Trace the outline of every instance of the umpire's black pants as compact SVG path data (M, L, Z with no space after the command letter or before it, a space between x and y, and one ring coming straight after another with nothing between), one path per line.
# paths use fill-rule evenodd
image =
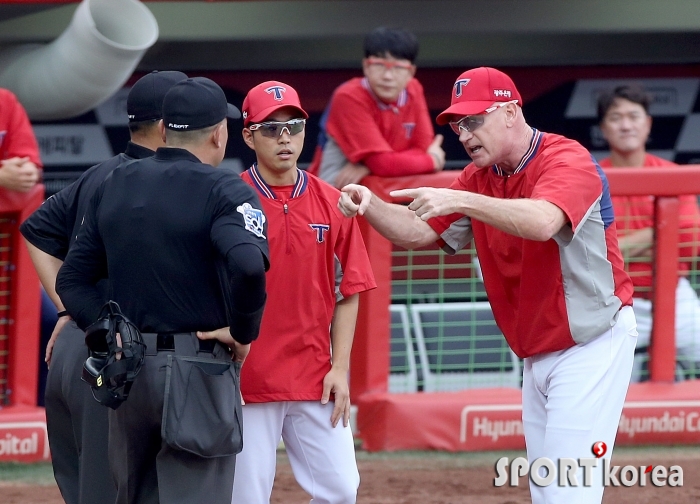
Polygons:
M45 395L45 403L48 435L54 473L59 489L66 504L102 504L115 502L116 492L108 465L108 409L96 402L92 395L90 387L80 379L83 364L88 355L83 333L72 320L63 328L56 341L48 374Z
M205 356L230 362L230 356L221 344L211 345L209 351L200 351L200 345L195 333L174 335L174 349L157 349L155 335L143 334L148 348L143 367L133 383L128 399L115 410L109 410L109 441L110 465L117 487L117 504L230 504L232 492L235 467L235 455L226 457L204 458L172 448L162 440L161 434L167 361L168 355ZM230 400L233 408L235 398Z

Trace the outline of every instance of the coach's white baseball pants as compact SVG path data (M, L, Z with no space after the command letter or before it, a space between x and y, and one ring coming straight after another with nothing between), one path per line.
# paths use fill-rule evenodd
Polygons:
M523 421L528 460L532 463L540 457L547 457L557 465L560 458L592 457L592 445L599 440L607 444L606 459L611 457L622 409L629 384L637 335L635 318L631 306L621 309L616 325L585 345L578 345L562 351L539 355L525 359L523 382ZM529 481L533 504L600 504L603 495L602 476L602 460L598 460L598 467L593 469L593 486L583 487L583 471L579 470L577 476L580 487L558 486L556 481L548 486L540 487Z
M247 404L243 406L243 449L236 459L236 469L233 488L232 504L269 504L276 470L276 450L281 437L284 442L292 470L298 483L311 497L311 504L355 504L360 478L356 463L353 437L350 427L344 427L342 421L333 429L330 419L333 408L333 402L323 405L318 401L290 401L280 402Z

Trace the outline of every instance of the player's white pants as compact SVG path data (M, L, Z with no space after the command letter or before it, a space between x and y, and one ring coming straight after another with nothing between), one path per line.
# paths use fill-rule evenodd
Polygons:
M592 445L599 440L607 444L606 459L611 457L622 409L629 384L637 335L635 318L631 307L625 307L620 312L617 322L613 327L584 345L577 345L566 350L539 355L525 359L523 382L523 420L528 459L531 464L538 458L547 457L557 465L560 458L592 457ZM598 467L593 470L593 487L583 487L583 471L579 470L578 477L579 487L560 487L555 483L541 488L529 481L533 504L600 504L603 495L602 478L602 460L598 460Z
M276 468L276 450L281 437L284 442L294 476L301 487L312 496L311 504L355 504L360 478L356 463L353 437L350 427L343 427L342 420L333 429L330 419L333 408L332 401L323 406L319 401L290 401L281 402L246 404L243 408L243 450L237 457L232 500L232 504L269 504Z
M676 290L675 321L675 333L677 357L681 361L685 360L695 363L700 363L700 301L697 294L687 279L681 276L678 281ZM652 301L645 299L635 298L633 307L637 321L639 334L637 347L648 347L650 343L652 326ZM636 369L640 366L635 366L633 373L632 381L639 381L641 369Z

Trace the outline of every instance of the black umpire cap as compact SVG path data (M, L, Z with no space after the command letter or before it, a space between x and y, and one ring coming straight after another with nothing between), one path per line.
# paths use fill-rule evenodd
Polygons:
M132 87L127 98L127 111L129 122L138 122L152 120L158 120L162 118L162 108L163 100L165 95L173 85L188 78L187 74L177 71L154 71L139 79Z
M168 91L163 101L163 121L166 128L177 131L189 131L201 129L218 124L225 118L236 119L241 117L240 110L227 102L226 96L220 86L210 79L202 77L194 77L178 82Z

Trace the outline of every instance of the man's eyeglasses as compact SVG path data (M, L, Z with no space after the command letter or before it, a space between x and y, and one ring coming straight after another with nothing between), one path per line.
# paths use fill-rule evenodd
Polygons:
M511 103L517 103L518 100L511 100L511 101L495 104L485 110L483 114L478 115L466 116L459 121L449 123L452 130L458 135L460 135L461 131L472 132L474 131L484 124L485 118L490 113Z
M290 136L296 135L304 130L306 119L294 119L284 122L278 122L274 121L252 124L247 128L251 131L259 130L262 135L267 137L276 138L282 135L285 129Z
M384 58L372 57L367 58L367 62L371 69L384 72L388 70L393 72L395 74L402 72L407 72L411 70L413 66L411 63L400 61L388 60Z

